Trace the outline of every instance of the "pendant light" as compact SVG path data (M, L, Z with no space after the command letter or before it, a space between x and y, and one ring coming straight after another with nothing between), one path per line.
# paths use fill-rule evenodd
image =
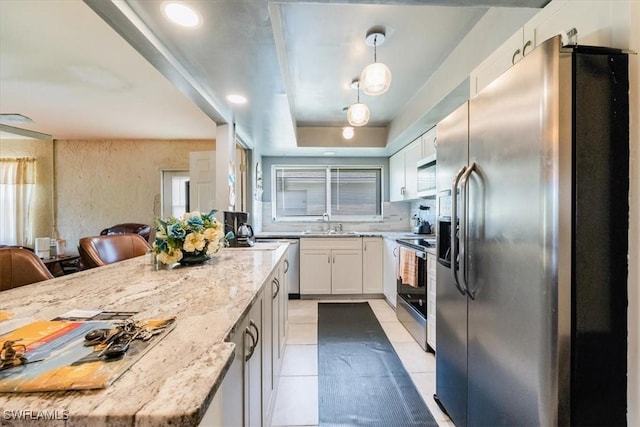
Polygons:
M354 128L350 126L346 126L342 128L342 136L344 139L349 140L353 138L355 134Z
M357 103L353 104L348 108L347 113L347 119L348 123L352 126L363 126L367 124L370 118L370 112L368 107L364 104L359 102L359 97L360 83L356 78L352 84L356 85L358 92L357 99Z
M391 83L392 77L390 69L383 63L377 61L377 46L383 44L385 37L385 31L378 29L368 31L365 41L366 45L374 47L374 62L368 65L362 72L360 78L362 85L363 92L368 95L375 96L385 93L389 88Z

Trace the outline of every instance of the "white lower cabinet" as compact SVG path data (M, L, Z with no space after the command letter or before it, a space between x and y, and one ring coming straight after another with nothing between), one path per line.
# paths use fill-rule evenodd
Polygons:
M262 348L263 344L262 331L262 324L263 300L262 295L254 304L249 313L248 318L248 325L244 327L244 358L245 362L244 369L244 376L245 425L252 426L263 426L262 381L262 367L263 359Z
M362 244L362 238L339 237L341 238L300 238L300 291L301 295L338 294L361 294L363 290L362 263L363 263Z
M263 291L262 342L262 398L263 416L265 420L270 419L270 410L274 396L274 389L277 383L274 384L275 371L275 367L274 363L277 357L277 331L279 308L272 298L272 296L275 292L275 285L277 277L277 273L273 273L270 277Z
M265 353L263 359L263 392L264 420L271 420L275 403L286 342L287 306L288 292L286 286L286 276L287 262L280 265L265 289L264 304L268 311L264 317L269 325L269 331L265 326L264 341Z
M436 348L436 255L427 252L427 343L435 352Z
M331 260L332 254L330 249L302 249L302 242L306 239L301 239L300 264L300 294L331 294Z
M332 250L331 283L331 294L361 294L363 290L362 265L362 251L359 247L358 249L342 249Z
M279 355L279 362L277 372L279 378L279 374L285 349L288 324L288 301L290 289L289 285L293 271L289 269L291 264L288 258L293 255L288 252L286 257L279 270L280 286L278 298L280 308L279 319L279 331L280 335L279 342L279 346L280 350ZM295 257L298 256L296 251Z
M234 359L201 422L199 427L226 426L261 426L263 421L262 386L263 382L262 373L262 338L263 293L261 293L252 306L248 314L243 317L236 325L232 333L231 340L235 345L235 354Z
M397 290L397 280L398 254L398 244L395 240L389 239L384 239L384 271L383 292L388 302L394 307L396 306Z
M282 262L270 278L264 289L263 303L265 308L263 318L263 344L262 373L263 382L262 389L263 415L264 425L268 425L267 420L271 420L273 414L286 342L287 314L287 307L288 291L286 285L286 272L288 268L288 261Z
M199 427L226 426L270 426L284 352L287 326L286 301L288 294L286 287L286 262L281 262L264 285L263 289L252 305L249 311L235 326L230 339L236 346L234 359L201 422Z
M362 238L362 272L363 294L378 294L383 293L384 265L383 264L384 254L383 239L378 237L366 238Z

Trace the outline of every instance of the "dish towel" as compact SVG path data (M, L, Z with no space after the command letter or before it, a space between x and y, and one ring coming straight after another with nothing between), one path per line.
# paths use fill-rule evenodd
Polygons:
M414 251L400 246L399 264L400 262L400 275L401 283L407 285L418 288L417 274L418 266L416 261L416 257Z

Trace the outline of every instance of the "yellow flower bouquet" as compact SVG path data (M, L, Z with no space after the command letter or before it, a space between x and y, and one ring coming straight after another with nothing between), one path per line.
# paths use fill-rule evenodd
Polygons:
M225 236L224 227L214 216L215 209L207 214L202 214L197 211L185 213L182 218L171 217L166 220L158 219L156 223L156 234L152 249L160 262L167 265L177 263L186 264L200 264L211 258L211 255L216 253L227 244L227 239L233 236Z

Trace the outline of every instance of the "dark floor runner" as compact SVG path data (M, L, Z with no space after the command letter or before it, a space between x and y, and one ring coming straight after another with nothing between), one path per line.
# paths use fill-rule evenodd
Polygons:
M408 426L437 427L437 424L391 345L368 303L318 303L318 343L319 421L321 426Z

